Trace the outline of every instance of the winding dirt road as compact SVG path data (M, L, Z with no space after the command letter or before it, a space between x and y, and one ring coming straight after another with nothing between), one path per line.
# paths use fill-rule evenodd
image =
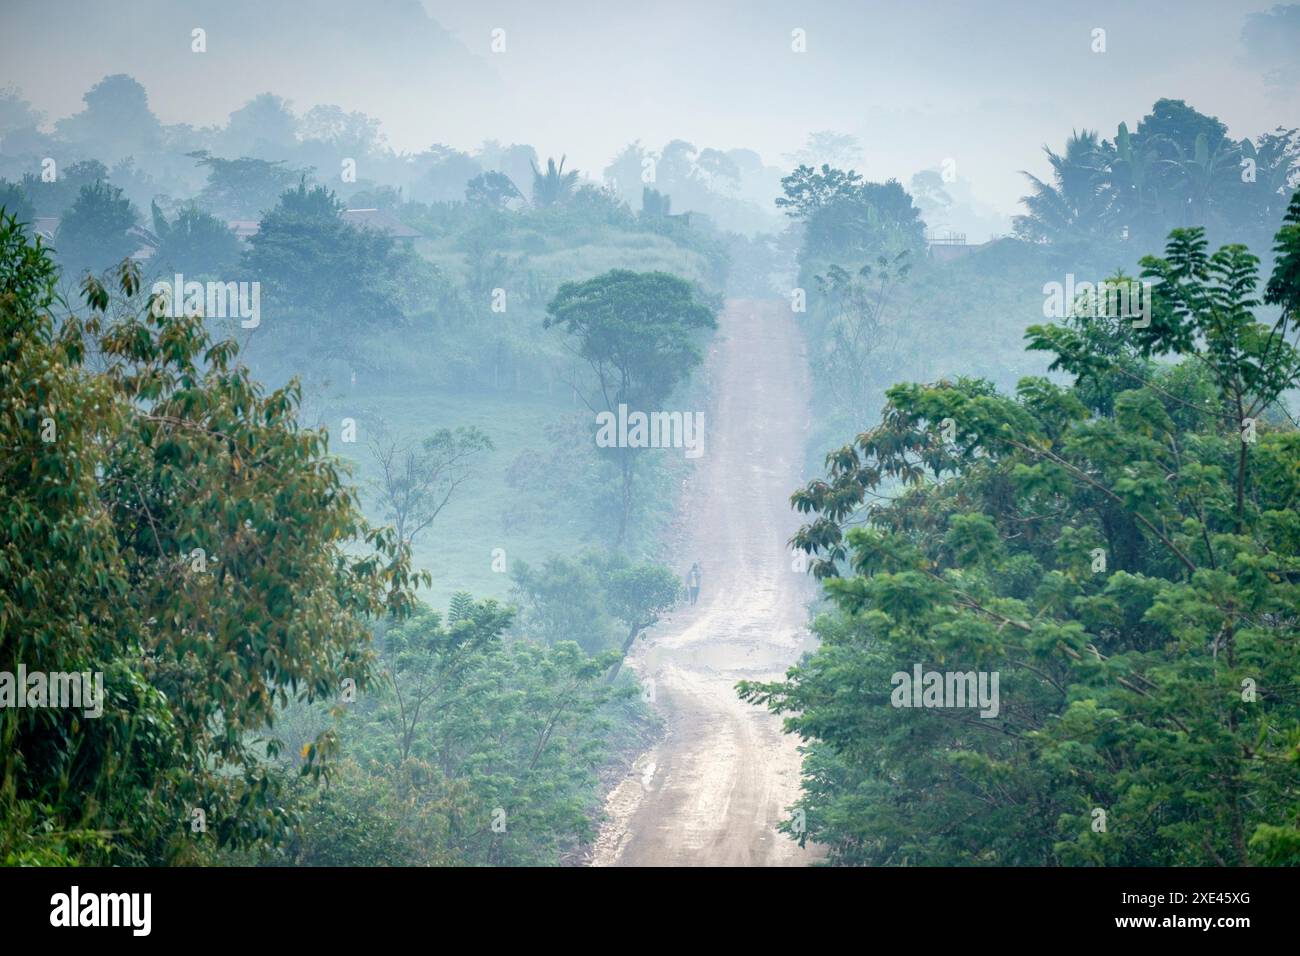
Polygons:
M712 865L802 865L815 855L774 829L798 793L800 762L795 739L781 733L779 718L736 697L737 680L779 678L808 645L805 607L813 592L808 577L794 570L786 542L800 522L787 500L802 480L803 438L808 433L807 368L802 339L785 302L730 300L719 320L719 330L704 367L714 401L705 423L705 446L688 489L681 571L698 559L704 571L699 604L681 610L637 644L627 660L643 682L653 681L654 705L665 717L668 731L659 744L642 756L606 800L606 821L593 850L592 865L647 866Z

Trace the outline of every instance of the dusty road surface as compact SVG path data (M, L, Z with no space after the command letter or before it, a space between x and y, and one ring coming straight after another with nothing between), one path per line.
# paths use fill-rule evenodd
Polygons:
M683 573L698 559L703 569L700 602L677 612L635 646L627 662L644 682L653 681L654 705L667 719L667 736L641 758L606 800L607 819L594 848L592 865L649 866L704 865L802 865L814 855L774 829L798 794L800 760L794 739L780 732L780 720L763 709L738 700L734 687L737 680L779 678L807 646L805 605L811 596L810 580L793 569L787 541L800 522L787 500L800 481L804 438L808 430L806 357L787 302L731 300L719 319L720 327L705 366L714 404L706 413L704 451L689 482L679 571Z

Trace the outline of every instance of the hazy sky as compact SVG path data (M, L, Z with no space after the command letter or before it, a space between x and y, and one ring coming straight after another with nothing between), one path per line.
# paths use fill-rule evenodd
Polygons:
M1060 146L1073 128L1097 128L1110 137L1121 119L1133 125L1159 96L1179 98L1223 120L1235 136L1254 135L1282 124L1300 127L1300 7L1245 0L1106 0L1095 2L911 0L907 2L732 2L520 0L0 0L0 85L17 85L52 121L77 110L84 90L107 73L128 72L145 84L154 111L167 123L216 124L253 95L268 90L291 99L297 111L327 101L378 116L392 145L413 152L438 142L469 149L485 138L534 144L542 155L567 153L571 165L596 174L624 144L635 139L657 148L674 137L717 148L749 147L777 165L814 130L831 129L860 137L869 178L901 178L951 158L976 195L1010 214L1024 189L1018 169L1042 172L1041 145ZM190 29L208 30L208 53L190 53ZM1106 30L1106 53L1092 53L1094 27ZM806 53L791 51L791 32L806 30ZM494 29L504 30L505 53L491 52Z

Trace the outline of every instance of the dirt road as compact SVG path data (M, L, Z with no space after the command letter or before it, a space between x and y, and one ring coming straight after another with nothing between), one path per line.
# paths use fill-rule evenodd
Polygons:
M803 442L808 429L807 368L801 339L785 302L731 300L719 319L720 327L705 366L714 402L705 422L705 449L688 487L681 572L699 559L703 572L699 604L680 611L637 644L627 663L643 681L653 681L654 704L667 720L666 738L639 759L630 774L609 794L606 821L594 849L592 865L801 865L813 856L774 828L797 795L800 763L795 740L781 733L779 718L736 698L736 681L779 677L807 646L805 606L812 593L808 578L794 570L786 542L800 522L787 500L802 478Z

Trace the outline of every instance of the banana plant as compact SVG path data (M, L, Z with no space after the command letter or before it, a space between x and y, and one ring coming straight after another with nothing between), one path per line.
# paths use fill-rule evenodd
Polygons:
M1300 131L1280 129L1275 133L1260 136L1257 145L1248 139L1241 141L1241 154L1242 180L1253 187L1260 214L1268 221L1273 221L1286 203L1289 196L1300 183L1300 139L1297 135Z
M1126 220L1125 226L1135 227L1148 220L1159 205L1155 168L1159 155L1158 145L1165 137L1149 137L1144 141L1137 141L1130 133L1126 123L1120 122L1114 145L1114 158L1110 165L1110 184L1115 196L1115 205L1120 216Z
M1177 171L1182 181L1184 200L1184 224L1189 225L1204 225L1212 210L1216 210L1227 188L1239 182L1238 173L1242 151L1240 144L1225 138L1211 152L1206 134L1200 133L1196 138L1192 156L1188 157L1184 151L1175 144L1178 154L1176 158L1163 161Z

